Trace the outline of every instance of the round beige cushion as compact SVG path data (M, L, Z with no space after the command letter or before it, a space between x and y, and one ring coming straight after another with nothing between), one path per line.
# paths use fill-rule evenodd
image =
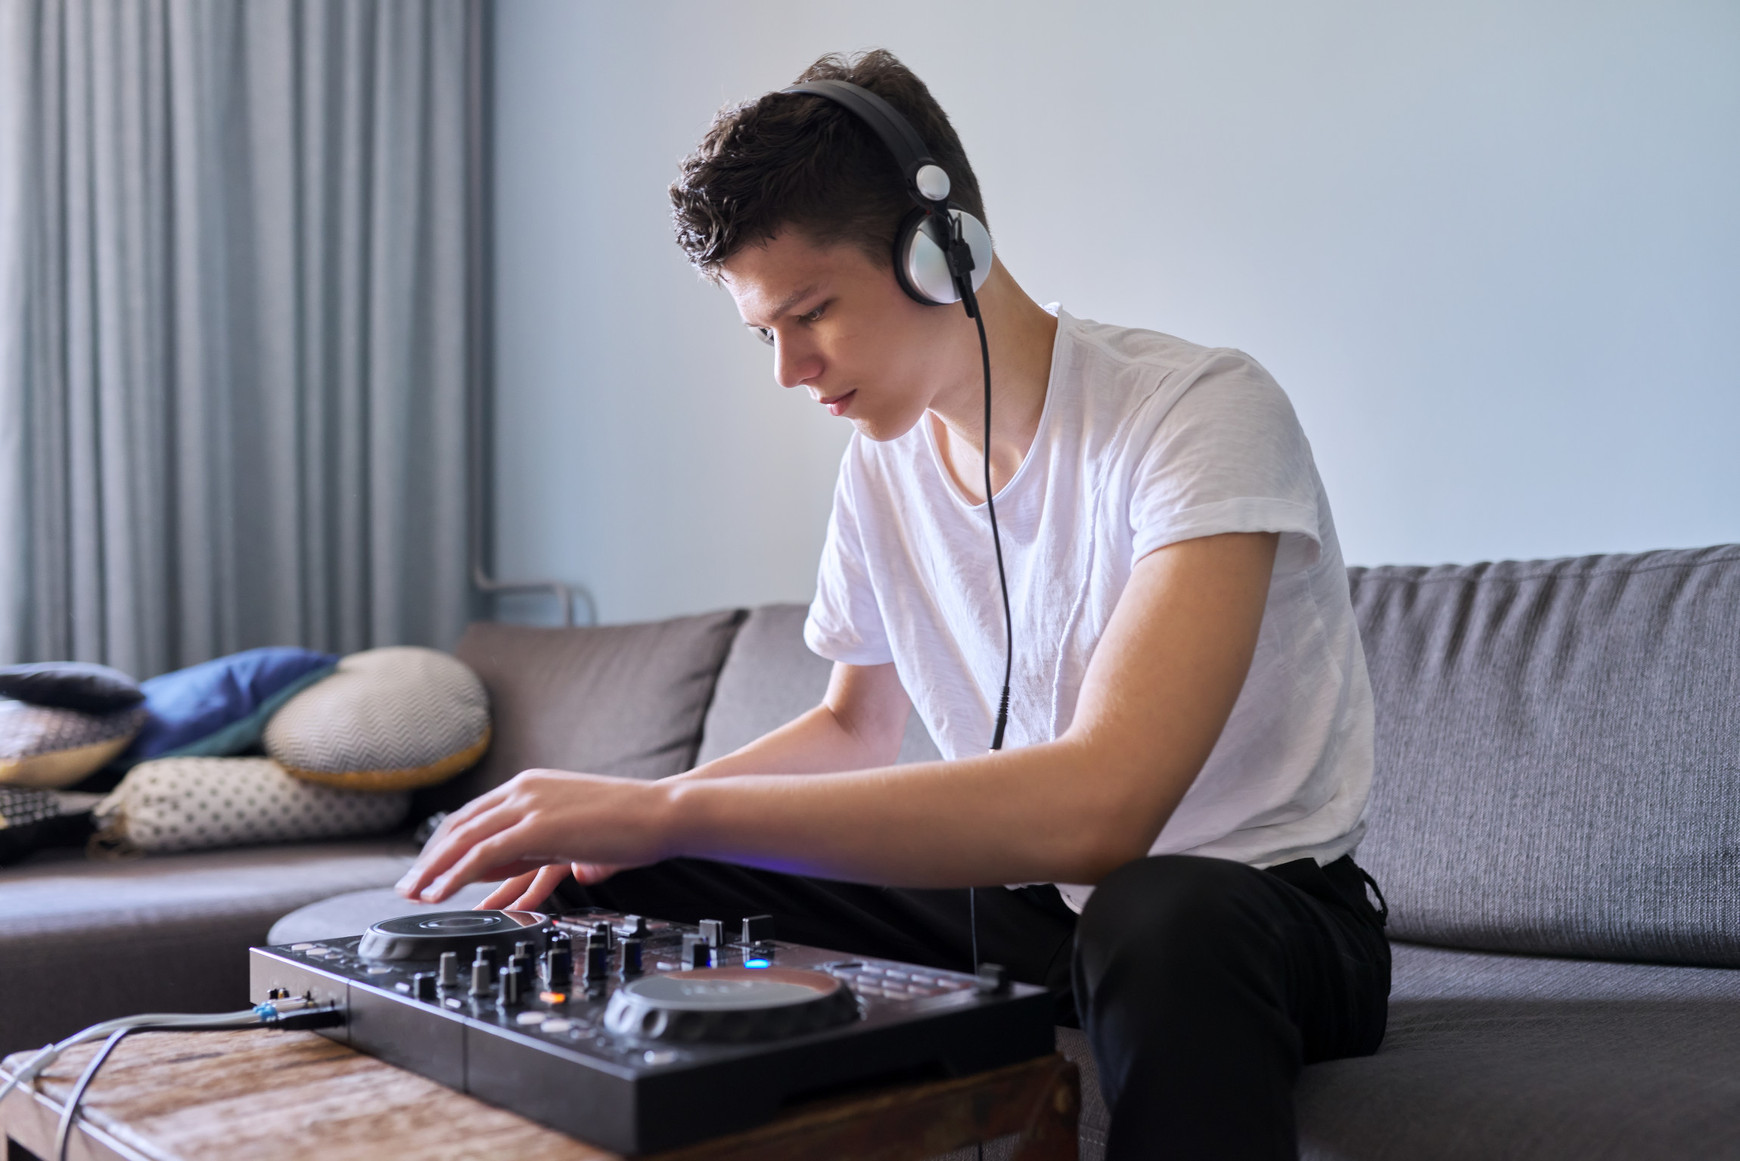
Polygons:
M386 647L346 656L333 674L293 697L270 719L263 738L267 752L292 776L337 787L377 791L414 789L442 782L475 764L488 748L491 732L487 694L480 680L466 665L450 655L423 647Z
M139 707L98 714L65 708L34 705L0 698L0 783L55 790L73 785L108 764L125 749L146 721L146 709Z

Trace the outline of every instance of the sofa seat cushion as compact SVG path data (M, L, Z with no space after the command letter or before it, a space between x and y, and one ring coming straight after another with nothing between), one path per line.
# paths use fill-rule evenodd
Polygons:
M1397 944L1389 1027L1383 1047L1375 1056L1318 1064L1305 1069L1297 1093L1303 1158L1373 1161L1491 1158L1700 1157L1732 1155L1740 1134L1740 1040L1732 1030L1740 1020L1740 970L1493 955Z
M1377 1055L1307 1066L1297 1089L1302 1157L1309 1161L1402 1161L1504 1157L1561 1158L1729 1155L1740 1136L1740 1042L1730 1030L1740 1017L1740 970L1496 955L1395 943L1389 1031ZM1082 1069L1081 1156L1086 1161L1102 1156L1109 1120L1085 1033L1060 1027L1057 1046Z
M209 1011L235 1009L247 1004L248 946L263 944L273 920L298 906L342 891L394 883L411 863L416 847L401 839L384 838L349 842L260 847L118 861L92 861L70 851L46 851L0 873L0 1054L37 1046L103 1019L144 1011Z

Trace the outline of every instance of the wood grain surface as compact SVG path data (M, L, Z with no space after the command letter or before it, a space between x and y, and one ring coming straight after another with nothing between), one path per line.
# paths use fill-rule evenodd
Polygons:
M616 1156L309 1032L244 1031L142 1033L121 1043L87 1093L80 1115L94 1131L78 1144L73 1156L188 1161L246 1158L273 1161L319 1156L327 1161L377 1161L386 1157L443 1161L511 1157L518 1161L619 1161ZM879 1090L804 1105L766 1125L641 1161L918 1161L975 1141L1024 1132L1018 1161L1075 1161L1079 1094L1077 1069L1059 1055L969 1077ZM40 1156L52 1156L54 1116L96 1047L93 1043L69 1051L36 1082L39 1096L16 1090L0 1109L6 1133ZM20 1052L0 1065L7 1076L30 1055Z

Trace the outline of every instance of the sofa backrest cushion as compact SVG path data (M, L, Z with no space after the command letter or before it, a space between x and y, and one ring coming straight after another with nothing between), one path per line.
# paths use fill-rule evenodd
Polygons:
M798 604L773 604L752 610L735 639L727 657L707 716L697 763L723 756L818 705L827 687L832 664L811 652L803 641L802 630L807 608ZM916 714L910 715L899 761L903 762L936 760L941 756Z
M1352 568L1353 595L1376 698L1376 762L1367 836L1357 855L1389 897L1392 937L1480 949L1740 966L1740 545L1713 548L1464 566Z
M744 613L734 610L639 624L570 628L544 628L480 622L469 626L454 653L480 677L488 693L494 728L490 750L473 770L444 785L420 792L415 810L450 809L504 782L526 768L545 767L652 780L677 773L693 765L703 720L721 666Z

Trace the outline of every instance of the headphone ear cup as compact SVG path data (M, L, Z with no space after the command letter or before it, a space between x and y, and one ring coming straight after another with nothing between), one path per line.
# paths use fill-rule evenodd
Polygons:
M947 260L942 247L925 227L930 216L921 208L915 208L902 221L895 240L893 265L898 283L907 294L918 302L933 305L945 305L960 302L960 296L949 274ZM951 205L950 217L961 224L962 234L973 256L972 284L975 292L982 287L991 270L993 247L987 228L972 214Z

